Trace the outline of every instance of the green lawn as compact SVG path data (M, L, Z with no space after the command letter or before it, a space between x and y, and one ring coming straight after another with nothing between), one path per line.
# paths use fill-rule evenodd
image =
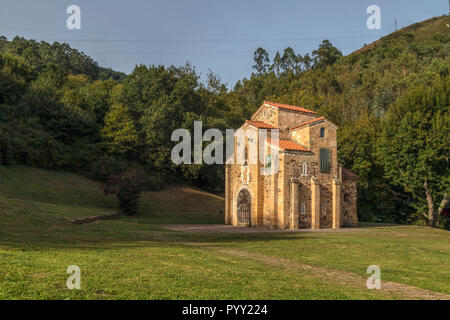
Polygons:
M180 186L172 187L160 192L144 193L138 216L81 225L68 224L64 219L103 214L115 213L117 206L116 198L104 195L97 183L70 173L45 171L22 166L0 167L0 299L375 299L406 298L402 294L368 289L351 281L351 276L365 278L368 265L380 265L383 281L392 281L450 295L450 235L448 231L409 226L363 227L343 232L280 234L204 234L169 231L160 225L166 223L220 223L224 220L218 210L223 210L223 198L194 189ZM68 265L78 265L82 271L81 290L67 290L66 285ZM346 280L340 281L333 272L338 271L346 275ZM322 270L333 270L329 276Z

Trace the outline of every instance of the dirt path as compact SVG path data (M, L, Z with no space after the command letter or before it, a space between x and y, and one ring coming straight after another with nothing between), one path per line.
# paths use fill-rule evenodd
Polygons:
M350 272L303 264L293 260L256 253L240 250L227 248L223 249L215 247L214 250L226 255L230 255L259 262L266 265L285 268L289 272L295 271L302 272L306 272L312 277L331 282L340 285L352 286L360 288L367 288L366 283L368 276L366 277ZM381 291L388 294L391 299L435 300L450 300L450 295L445 294L403 284L381 280Z
M289 259L278 257L231 248L225 248L217 246L211 243L202 243L202 249L211 250L240 258L258 262L272 267L283 268L288 272L300 272L305 273L310 277L323 281L327 281L336 285L343 285L361 289L367 289L366 282L369 275L365 276L346 271L339 270L305 264ZM165 228L176 231L198 233L232 233L236 234L259 233L293 233L316 232L360 232L366 230L363 228L344 228L335 230L331 229L325 229L313 230L309 229L291 230L286 230L262 228L241 228L228 225L164 225ZM394 299L431 300L450 300L450 295L416 287L394 282L387 281L381 280L381 291L386 294L389 298ZM186 244L198 247L200 243L184 243Z

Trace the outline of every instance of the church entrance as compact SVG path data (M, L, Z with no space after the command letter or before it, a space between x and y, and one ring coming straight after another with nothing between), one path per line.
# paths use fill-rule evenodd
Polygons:
M251 222L251 196L248 190L244 189L239 192L237 199L237 221L239 226L250 226Z

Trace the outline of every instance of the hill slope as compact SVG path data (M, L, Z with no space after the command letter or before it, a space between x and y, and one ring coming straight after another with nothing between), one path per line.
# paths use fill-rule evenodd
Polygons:
M399 42L415 40L419 42L422 41L428 41L436 35L450 36L450 18L447 14L439 17L434 17L411 25L398 30L388 35L383 37L376 41L359 49L349 55L355 55L366 51L371 50L380 45L385 45L391 42L401 41Z
M51 171L23 166L0 166L0 208L3 215L2 222L20 225L20 229L13 232L40 232L46 228L52 228L56 225L64 224L63 218L76 218L114 213L118 211L117 199L113 196L104 196L99 184L84 177L66 172ZM137 220L141 223L223 223L223 216L218 212L224 208L224 198L197 189L185 186L171 186L159 192L144 192L141 198L138 218L122 218L132 220Z

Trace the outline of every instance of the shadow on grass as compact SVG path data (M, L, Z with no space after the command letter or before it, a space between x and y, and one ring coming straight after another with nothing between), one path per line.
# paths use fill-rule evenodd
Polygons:
M384 223L366 222L359 222L358 225L349 227L347 228L368 228L387 227L398 227L405 226L409 226L411 225L400 224L388 223Z
M60 224L50 230L9 230L0 236L0 247L12 247L27 251L55 249L81 249L98 250L140 247L166 247L183 246L189 243L190 248L194 244L202 245L207 244L220 244L237 245L241 243L282 241L295 238L296 239L309 238L313 234L287 233L256 233L242 234L220 233L190 233L168 230L161 226L128 222L119 220L103 221L90 224L80 225Z
M316 238L320 234L333 238L346 232L305 232L265 233L251 232L247 233L201 232L187 232L171 230L164 227L163 224L183 224L184 219L180 219L179 214L170 219L163 219L165 215L159 214L155 216L142 216L130 217L122 216L115 220L103 221L80 225L75 225L62 221L53 221L47 224L35 225L29 224L23 225L7 226L0 235L0 247L12 247L27 251L55 249L62 249L75 250L79 249L98 250L125 248L150 247L165 247L201 245L216 245L225 244L234 246L245 243L270 242ZM219 224L216 217L205 218L205 214L194 214L185 215L186 219L191 220L190 216L198 216L198 223L188 223L194 225ZM369 229L379 227L400 227L402 225L373 223L363 223L351 229ZM172 213L167 216L172 217Z

